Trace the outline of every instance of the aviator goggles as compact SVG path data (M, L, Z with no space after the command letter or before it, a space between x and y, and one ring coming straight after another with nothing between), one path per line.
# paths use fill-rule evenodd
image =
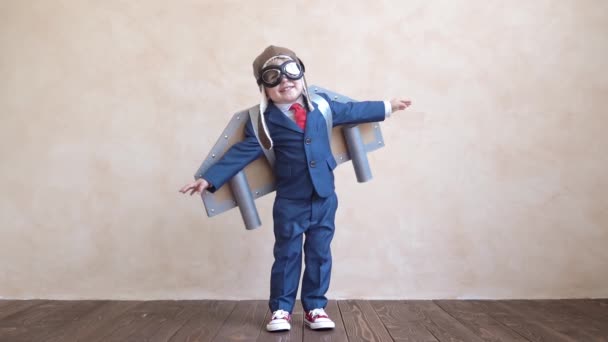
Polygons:
M261 71L261 76L257 81L258 85L262 84L267 87L271 88L276 86L280 84L283 76L284 76L291 80L297 80L303 77L304 73L304 67L295 61L289 60L279 65L272 65L264 67Z

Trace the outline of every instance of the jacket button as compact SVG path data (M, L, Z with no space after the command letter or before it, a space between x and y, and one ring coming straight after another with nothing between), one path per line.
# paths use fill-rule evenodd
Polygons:
M317 161L313 160L311 161L310 162L310 167L312 168L316 167L316 162Z
M305 141L306 144L311 144L311 138L306 138Z

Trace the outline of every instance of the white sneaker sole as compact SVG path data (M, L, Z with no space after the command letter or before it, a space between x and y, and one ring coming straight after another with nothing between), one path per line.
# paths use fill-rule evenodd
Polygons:
M266 330L270 332L281 331L289 331L291 327L290 323L288 322L283 322L285 323L281 323L267 324L266 329Z
M322 322L314 323L310 322L305 319L304 321L307 326L311 329L314 330L327 329L331 329L335 328L335 323L332 321L326 322Z

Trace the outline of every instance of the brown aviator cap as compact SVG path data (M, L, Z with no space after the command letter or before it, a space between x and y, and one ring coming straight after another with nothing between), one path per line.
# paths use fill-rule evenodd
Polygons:
M281 55L285 55L302 64L301 60L296 56L295 52L283 47L273 46L275 45L270 45L258 56L255 59L253 63L253 72L256 82L260 77L260 73L263 66L270 58Z

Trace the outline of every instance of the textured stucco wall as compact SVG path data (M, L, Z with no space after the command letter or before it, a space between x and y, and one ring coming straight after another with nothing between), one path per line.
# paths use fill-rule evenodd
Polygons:
M250 66L254 56L270 43L292 47L306 63L308 81L359 99L381 99L400 95L415 101L410 111L398 113L382 126L388 146L370 155L375 180L358 185L349 164L336 170L340 205L333 248L334 268L330 298L489 298L608 297L608 133L608 72L608 2L604 1L321 1L37 1L1 1L0 13L0 298L266 298L272 257L271 195L257 201L264 227L245 232L237 210L209 220L198 199L178 195L177 189L190 178L234 112L257 102L258 96Z

